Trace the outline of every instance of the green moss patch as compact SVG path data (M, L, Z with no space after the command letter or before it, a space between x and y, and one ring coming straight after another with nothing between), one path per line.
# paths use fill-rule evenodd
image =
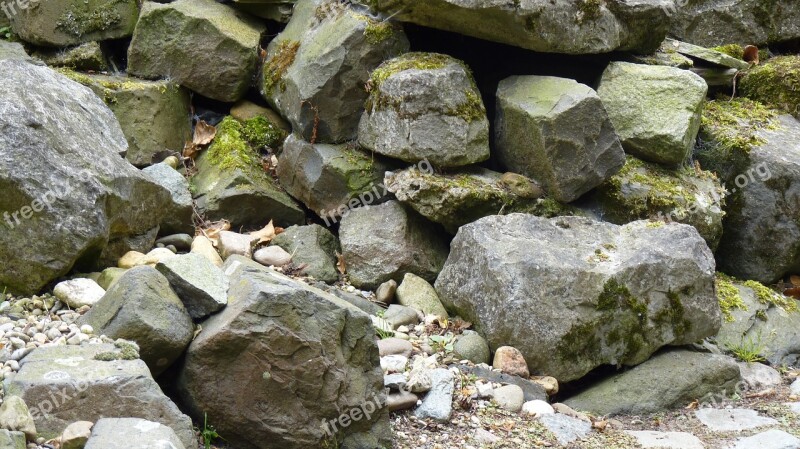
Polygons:
M263 173L260 168L261 156L259 149L279 145L284 136L284 132L269 122L263 117L257 117L241 122L228 115L217 127L217 133L213 143L208 150L208 159L210 163L222 169L239 169L249 173L256 172Z
M742 298L737 285L743 286L753 290L757 299L761 304L770 305L781 308L787 312L793 313L798 312L798 305L795 299L784 295L756 281L751 280L745 281L741 281L733 277L717 272L715 281L716 285L717 296L723 316L727 322L731 322L735 320L732 314L733 310L742 310L747 311L748 309Z
M730 162L746 160L753 148L767 143L757 132L764 130L774 130L779 128L777 120L778 113L759 102L744 98L738 98L733 100L717 99L706 103L702 118L701 133L705 141L702 150L698 152L698 157L705 167L713 167Z
M758 101L796 116L800 116L800 56L779 56L771 59L767 62L749 69L739 82L739 89L741 94L753 100Z
M263 89L264 93L269 94L277 87L282 90L286 88L283 81L283 77L294 62L300 47L300 42L286 40L279 43L277 49L271 58L266 61L263 70Z
M111 0L92 8L87 7L83 2L72 2L72 7L63 14L56 22L56 27L68 34L75 36L81 36L95 32L108 30L121 23L123 19L117 9L117 4L122 4L127 2L127 0Z

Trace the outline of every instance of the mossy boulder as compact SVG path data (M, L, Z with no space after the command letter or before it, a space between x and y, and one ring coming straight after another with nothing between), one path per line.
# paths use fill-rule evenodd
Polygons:
M98 42L89 42L73 47L53 49L54 48L40 48L33 52L33 56L41 60L50 66L63 67L83 71L105 71L109 69L104 52Z
M669 24L667 12L673 2L665 0L631 3L618 0L582 0L553 2L548 0L520 1L475 0L467 2L460 0L429 0L422 2L415 0L369 0L368 4L375 10L392 16L399 20L542 52L576 54L608 53L616 50L627 50L647 53L657 48L666 34Z
M778 56L771 59L746 71L739 82L739 91L743 96L790 114L796 118L800 118L800 56Z
M626 153L648 161L674 166L678 165L687 158L693 148L700 124L700 118L708 87L703 79L692 72L672 67L635 64L613 61L604 72L597 92L605 107Z
M489 158L489 124L486 114L486 110L470 70L463 62L449 56L433 53L407 53L397 58L389 60L372 72L369 83L370 95L359 126L358 141L365 148L387 156L409 162L429 161L433 165L439 167L458 167L481 162Z
M172 81L148 81L132 77L77 73L70 70L61 70L64 75L88 87L109 106L117 118L128 142L126 158L133 165L144 167L155 163L169 155L181 152L186 142L191 140L191 132L190 92Z
M17 13L10 17L13 31L24 41L38 45L54 47L66 47L88 42L123 38L131 36L139 17L139 2L135 0L63 0L31 2L28 8L16 8Z
M571 202L600 184L618 171L624 163L624 152L601 100L592 88L569 79L543 76L516 76L502 80L497 91L497 112L495 126L495 142L497 159L505 169L528 176L541 183L550 196L559 201Z
M739 351L748 351L775 366L785 365L789 366L796 365L800 360L800 304L795 298L786 296L756 281L743 281L721 274L717 274L717 293L723 312L723 321L721 329L714 339L719 347L734 354Z
M388 21L377 20L356 10L352 4L329 0L300 0L295 7L294 15L284 31L269 44L260 79L260 90L265 99L292 124L293 130L305 140L317 143L339 143L356 139L359 121L368 94L364 88L371 72L385 60L402 53L408 49L409 43L400 26Z
M384 172L391 167L377 157L365 151L355 144L312 144L293 134L286 139L283 151L279 158L277 173L281 183L291 195L301 201L311 210L328 221L336 222L340 216L350 208L384 202L388 193L382 183Z
M257 72L258 52L261 36L266 27L258 19L212 0L179 0L166 4L145 2L128 51L128 70L132 75L148 79L168 78L204 96L220 101L233 102L243 97L250 87Z
M448 232L455 234L459 227L489 215L535 210L543 196L543 191L535 182L523 176L510 173L506 175L483 168L466 168L450 174L438 174L413 167L402 171L387 172L384 182L387 189L395 195L399 201L407 204L429 220L442 224Z
M621 226L580 217L560 217L548 219L522 214L486 217L462 227L452 242L450 255L435 284L439 296L451 315L457 315L474 324L493 350L506 345L515 347L521 351L532 374L550 375L562 382L576 380L601 365L631 366L642 363L662 346L687 344L717 333L722 315L714 291L714 262L712 252L694 228L677 223L654 226L644 220Z
M641 219L653 219L679 222L694 226L712 250L716 249L722 234L726 191L714 173L695 168L685 167L674 170L628 156L625 165L622 170L598 188L592 198L600 208L603 219L618 224L622 224Z
M800 267L800 210L797 206L797 193L800 186L800 121L747 99L730 100L726 98L710 102L705 108L699 143L695 156L705 169L715 172L730 193L726 201L723 236L716 254L720 270L736 277L771 283Z
M284 135L282 131L263 117L258 117L242 122L227 116L218 126L215 140L208 149L200 154L196 161L198 172L191 178L191 188L198 209L212 220L228 220L235 226L262 227L272 219L276 225L285 226L304 223L305 212L281 187L263 165L261 149L278 147Z

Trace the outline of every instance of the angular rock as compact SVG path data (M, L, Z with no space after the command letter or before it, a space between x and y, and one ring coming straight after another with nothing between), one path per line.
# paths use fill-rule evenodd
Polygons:
M408 205L429 220L442 224L448 232L455 234L459 227L483 217L502 213L523 212L538 213L538 199L544 195L541 189L535 182L523 176L510 173L503 174L480 167L470 167L451 174L440 174L413 167L408 169L385 173L384 182L387 190L394 194L398 200Z
M386 407L391 412L409 409L415 406L418 401L417 395L413 393L405 391L402 391L396 394L390 394L387 398Z
M474 324L477 331L486 337L491 348L509 344L521 351L532 373L553 376L562 382L576 379L603 364L636 365L643 362L661 346L691 343L717 332L722 317L714 291L714 262L710 250L694 228L679 224L651 224L639 221L621 227L574 216L546 219L528 215L513 214L484 218L461 228L451 244L451 253L435 284L441 300L450 312ZM568 291L570 299L564 301L563 291Z
M581 439L588 435L592 430L592 423L559 413L551 413L538 416L538 421L554 435L560 444L567 445L576 440Z
M352 145L311 144L292 134L286 140L280 157L277 171L281 184L293 197L298 199L325 220L327 225L334 223L349 209L361 206L366 206L385 201L387 193L382 184L384 173L389 167L382 161Z
M0 447L7 449L26 449L26 438L24 433L15 431L11 431L4 429L0 429Z
M481 0L466 2L458 0L433 0L420 3L414 0L376 0L369 3L371 7L399 20L520 47L539 52L578 54L608 53L617 50L650 53L661 43L669 27L668 12L675 6L670 0L655 0L644 3L613 0L602 2L553 2L546 0L535 0L528 2Z
M82 71L107 71L109 67L102 49L98 42L88 42L74 47L53 49L47 48L41 48L33 52L33 56L41 60L49 66L66 67Z
M789 272L795 272L800 264L800 217L795 206L800 179L800 122L787 115L783 115L760 104L746 99L738 99L731 101L714 100L706 106L699 144L695 155L705 169L716 172L731 193L727 199L726 215L723 234L717 253L718 270L742 279L751 279L765 283L773 283ZM777 229L781 232L763 232Z
M693 58L705 63L718 65L723 67L732 68L738 70L744 70L750 68L750 64L740 59L719 51L672 39L667 38L662 45L662 49L679 53Z
M454 390L454 376L449 370L438 368L431 372L432 387L423 400L421 405L414 411L415 416L420 419L430 419L441 422L445 422L449 420L452 413L452 398Z
M103 289L107 291L111 286L115 284L118 280L127 270L126 268L109 267L102 272L97 281L98 285L100 285Z
M227 295L228 284L223 271L203 256L190 253L166 260L157 264L155 268L168 280L171 287L183 303L192 319L201 319L219 311L226 306L228 300Z
M397 58L389 60L373 71L369 82L370 95L358 129L358 141L363 147L383 155L413 163L425 160L437 167L457 167L482 162L489 158L489 124L483 102L470 70L463 62L445 55L433 53L407 53Z
M636 220L651 218L688 224L696 228L712 250L716 249L722 236L725 200L727 192L713 172L686 167L673 170L629 156L622 170L600 186L592 197L600 209L603 220L618 224L623 224Z
M86 443L91 435L92 428L94 423L87 421L77 421L67 426L60 437L61 449L85 449Z
M144 4L128 52L128 70L132 75L147 79L157 79L166 77L204 96L220 101L233 102L244 96L256 74L260 39L265 27L261 22L254 18L213 0L178 0L168 4L149 2Z
M191 193L189 187L189 183L183 175L165 163L162 162L143 169L142 172L155 182L169 191L172 199L172 203L165 213L165 217L161 223L159 231L163 234L179 233L184 232L194 234L193 215L194 211Z
M401 305L412 308L421 312L426 316L432 315L445 320L448 316L447 312L439 299L438 295L432 285L424 279L412 273L406 273L396 293L398 302Z
M758 45L786 41L800 37L800 13L795 9L796 4L791 0L774 0L768 5L759 0L701 0L694 2L677 3L669 8L671 19L670 35L694 44L710 47L734 43Z
M270 42L262 71L260 86L262 96L291 123L293 130L305 140L320 143L337 143L352 140L356 137L358 124L367 94L364 88L370 72L387 59L405 52L409 46L407 38L400 27L392 22L377 20L359 11L350 3L336 3L317 0L300 0L295 7L293 18L283 32Z
M77 309L86 305L91 306L95 305L103 296L106 292L98 283L90 279L82 278L78 278L58 283L54 288L53 293L60 301L72 308Z
M84 449L182 449L194 446L185 446L176 434L174 430L160 423L138 418L102 418L93 427L91 435Z
M64 70L66 76L88 87L107 104L117 118L128 142L126 158L131 164L140 167L149 166L168 155L182 151L186 142L191 139L192 130L191 126L190 93L174 81L148 81L130 77L80 73Z
M542 76L515 76L501 81L497 91L497 107L495 131L496 154L500 164L508 170L528 176L542 184L551 197L562 202L571 202L600 184L618 171L624 165L624 152L602 102L593 89L570 79Z
M234 256L228 259L226 272L231 276L230 304L222 312L203 322L203 332L191 343L179 381L179 390L188 407L199 419L206 411L221 435L238 448L275 448L298 449L321 447L327 436L320 424L332 420L367 402L378 405L373 414L334 432L346 448L354 440L364 441L365 447L378 447L388 443L389 431L388 412L379 405L383 403L383 376L379 367L375 334L368 316L344 301L263 267L253 267L251 262L233 263L243 258Z
M681 449L704 449L705 446L700 439L690 433L682 432L639 431L626 431L627 434L635 438L638 443L644 448L658 448Z
M46 68L29 64L23 61L7 60L0 67L0 101L8 106L0 117L0 126L5 130L0 136L0 184L3 188L0 210L9 211L2 219L3 231L0 235L0 283L12 291L36 293L48 282L67 273L78 261L83 266L95 265L99 258L105 261L115 260L126 251L122 244L138 238L141 245L152 247L158 225L169 200L168 192L150 180L119 156L128 146L114 114L90 90Z
M281 247L292 256L292 260L296 266L306 266L301 272L305 275L311 276L315 279L328 283L334 283L340 278L336 266L336 253L340 251L338 239L329 231L322 226L314 224L307 226L291 226L272 240L271 244Z
M792 115L800 120L800 82L795 75L800 68L800 56L778 56L761 63L746 72L739 82L739 90L741 94L753 100ZM797 29L800 33L800 25Z
M263 167L259 150L265 144L272 146L284 135L281 131L264 120L254 119L244 122L228 117L218 125L214 143L198 157L196 162L198 171L191 182L198 210L212 220L229 220L234 228L245 227L262 227L271 220L281 227L305 222L305 214L298 204L285 192Z
M567 399L564 403L574 409L600 415L659 413L695 400L706 401L710 395L718 393L730 395L734 393L741 378L738 366L732 357L676 349L662 353L626 372L612 376Z
M42 46L63 47L87 42L130 37L139 17L139 3L135 0L66 0L51 2L25 2L26 5L34 4L35 6L22 8L22 2L11 2L5 5L17 13L9 15L13 31L24 41Z
M397 304L392 304L386 310L384 314L384 319L395 329L403 325L416 325L420 321L418 313L415 309Z
M35 404L30 411L35 421L39 436L48 439L58 437L67 425L76 421L96 421L101 418L124 417L136 417L160 423L173 429L185 447L191 447L195 440L191 422L162 391L153 379L147 366L140 360L99 360L105 355L118 352L113 344L79 346L61 345L37 348L20 362L20 370L17 375L4 381L4 388L7 395L19 395L26 403Z
M778 424L778 421L772 418L760 416L757 411L748 409L725 409L703 408L695 412L696 418L713 432L737 432L767 426L773 426Z
M0 409L0 428L23 432L29 440L35 440L37 435L35 423L26 404L23 399L17 396L6 396Z
M406 273L416 274L429 282L435 280L447 256L448 250L445 239L421 217L405 208L396 201L391 201L380 205L353 209L342 219L339 237L351 282L357 287L371 289L390 279L400 282Z
M611 62L604 73L597 92L603 103L625 151L644 160L673 166L683 163L693 148L700 125L701 114L708 87L705 81L694 73L673 67L653 66L620 62Z
M14 42L10 42L0 39L0 60L22 60L28 62L35 62L26 52L24 48L20 43Z
M169 281L155 269L145 266L129 269L95 306L79 320L80 324L90 324L97 334L116 339L121 338L139 343L141 356L156 377L172 364L184 351L193 337L194 325L182 302L171 289Z
M738 362L742 379L750 390L761 390L782 385L782 378L780 372L769 366L756 362L752 363L742 362Z

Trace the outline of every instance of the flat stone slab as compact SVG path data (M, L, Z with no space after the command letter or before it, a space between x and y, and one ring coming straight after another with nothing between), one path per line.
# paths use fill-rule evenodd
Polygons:
M757 411L746 409L716 409L706 408L695 412L696 417L711 430L723 432L732 431L740 431L770 425L776 425L779 423L775 419L759 416Z
M776 429L772 429L746 438L739 439L731 449L800 449L800 439L784 431Z
M545 414L538 417L539 421L553 434L561 445L566 445L589 434L593 428L590 423L573 417L562 414Z
M700 439L690 433L682 432L637 431L626 431L626 433L634 437L643 448L687 449L703 449L705 446Z
M185 449L185 447L171 428L158 423L136 418L102 418L94 425L91 435L84 449Z

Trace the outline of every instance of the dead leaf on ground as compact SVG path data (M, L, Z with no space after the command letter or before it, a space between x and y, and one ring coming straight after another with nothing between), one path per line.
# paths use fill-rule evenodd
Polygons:
M605 430L608 425L608 421L606 420L597 420L599 421L594 421L592 424L592 428L593 428L601 432Z
M272 220L263 228L257 231L250 232L250 235L259 239L256 244L269 243L277 234L276 229Z
M698 409L699 405L699 401L697 400L695 400L685 407L686 410L694 410Z
M210 144L214 139L216 135L217 129L213 126L202 120L199 120L195 126L194 135L192 141L186 143L183 152L183 157L187 158L194 159L199 151L201 151L203 146Z
M201 230L202 234L206 236L212 243L217 248L219 241L219 236L220 232L225 231L229 231L231 228L231 224L226 219L221 221L213 222Z
M347 268L345 260L343 254L336 252L337 262L336 266L338 271L343 275L346 274Z
M759 60L759 48L753 45L747 45L744 50L743 60L754 65L758 65L760 61Z

